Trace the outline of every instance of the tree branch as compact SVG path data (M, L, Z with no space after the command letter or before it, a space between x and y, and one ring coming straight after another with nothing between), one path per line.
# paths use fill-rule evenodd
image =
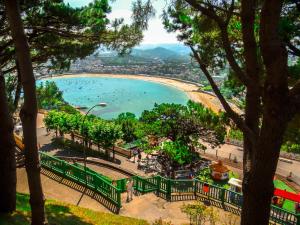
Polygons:
M201 58L195 49L191 46L190 47L193 53L194 57L198 63L200 67L200 68L208 80L214 92L218 98L224 109L231 119L234 121L238 128L249 135L250 139L254 144L255 138L254 134L251 129L249 129L242 118L232 109L221 93L218 87L214 81L212 77L208 71L205 64L202 62Z
M234 71L239 80L246 86L248 86L254 83L244 72L238 64L236 60L235 59L233 51L231 47L230 41L228 35L227 27L231 17L232 16L232 11L228 11L231 12L227 17L225 21L215 13L215 12L212 7L210 9L203 6L198 2L195 0L186 0L192 7L200 11L201 12L206 16L214 20L218 25L220 29L221 33L222 44L226 54L226 57L231 67ZM232 10L235 7L231 6Z
M300 49L299 49L293 45L290 41L287 41L286 44L287 46L291 51L290 50L291 54L292 54L296 56L300 56Z
M255 38L254 26L255 16L255 12L256 0L242 0L241 6L242 6L241 16L242 26L242 35L244 46L244 55L247 75L253 80L256 85L257 87L259 83L259 81L260 65L258 61L257 50L257 46Z

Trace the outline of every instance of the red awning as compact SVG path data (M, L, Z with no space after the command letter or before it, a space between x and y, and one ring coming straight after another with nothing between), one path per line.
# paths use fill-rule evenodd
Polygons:
M283 190L279 189L275 189L274 192L274 196L278 196L283 198L285 199L292 200L292 201L300 203L300 194L297 194L293 193Z

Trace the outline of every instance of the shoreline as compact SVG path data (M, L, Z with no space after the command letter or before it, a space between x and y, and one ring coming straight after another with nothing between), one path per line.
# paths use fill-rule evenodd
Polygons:
M146 75L138 75L116 74L106 74L82 73L80 74L62 74L45 76L40 79L59 78L87 77L114 78L132 79L141 80L158 83L172 87L182 91L187 95L189 99L195 102L200 103L217 113L224 110L217 97L213 96L215 95L199 90L201 89L200 83L198 86L196 83L177 79ZM231 104L235 112L242 112L237 107Z

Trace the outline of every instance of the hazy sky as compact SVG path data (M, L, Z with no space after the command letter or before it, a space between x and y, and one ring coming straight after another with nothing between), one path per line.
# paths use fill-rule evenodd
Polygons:
M164 28L160 18L160 16L166 4L166 0L153 0L153 4L156 11L156 16L149 22L149 26L148 30L144 34L144 39L142 44L149 44L170 43L177 43L176 35L173 33L167 33ZM130 21L131 13L131 5L134 0L117 0L113 3L109 3L112 7L112 13L108 15L109 19L120 18L124 18L128 22ZM93 0L65 0L65 2L69 2L71 6L78 7L83 6L87 4Z

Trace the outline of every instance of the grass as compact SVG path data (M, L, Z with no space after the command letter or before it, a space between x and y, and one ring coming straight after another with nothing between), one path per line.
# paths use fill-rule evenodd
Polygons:
M275 188L282 189L280 190L285 190L289 192L296 193L292 188L287 185L287 184L280 180L274 180L274 184ZM284 202L282 208L292 212L295 212L295 202L294 202L290 200L284 200Z
M108 213L98 212L88 209L65 203L52 200L47 200L45 204L47 216L48 221L50 225L115 225L146 225L150 224L147 221L128 217L126 217ZM17 211L10 215L0 215L0 225L30 225L30 215L29 196L26 194L17 194Z

